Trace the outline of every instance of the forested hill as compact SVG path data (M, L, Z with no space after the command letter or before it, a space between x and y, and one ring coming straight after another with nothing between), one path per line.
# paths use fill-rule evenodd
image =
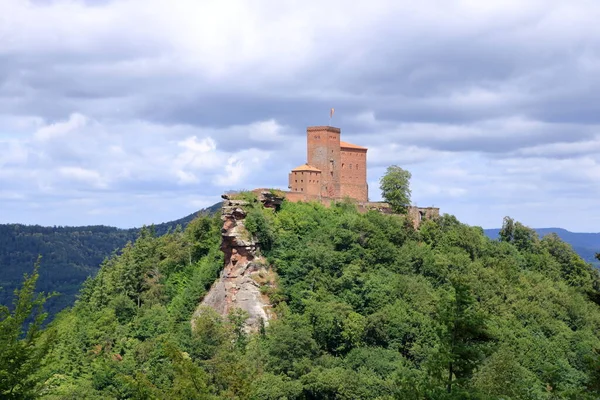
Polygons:
M22 280L24 273L30 273L37 258L41 255L40 277L38 281L38 290L48 292L56 292L61 293L47 302L47 309L52 315L65 307L73 304L76 294L87 277L95 275L102 261L130 241L135 241L139 234L140 229L121 229L105 226L58 227L29 226L17 224L1 224L0 232L0 305L9 305L13 291ZM184 227L200 213L212 213L219 209L221 202L210 207L177 220L155 225L154 228L157 235L162 235L179 225Z
M540 237L555 233L564 241L570 244L577 253L587 262L598 265L598 261L595 257L596 253L600 252L600 233L579 233L573 232L560 228L536 228L535 230ZM497 239L500 229L484 229L487 236L493 239Z
M197 306L224 266L220 248L222 223L217 216L197 218L184 230L157 237L143 230L136 242L105 263L95 278L86 282L74 307L59 314L42 335L30 334L20 343L12 333L20 324L0 324L0 378L0 396L9 393L15 398L76 399L323 399L492 400L525 399L538 400L565 399L590 400L600 398L600 274L554 234L540 239L533 230L514 222L503 231L502 240L489 240L481 228L466 226L450 215L423 222L418 232L401 216L357 212L354 206L341 203L329 209L317 204L283 202L280 211L255 207L246 209L246 232L258 239L274 280L258 275L252 279L269 300L276 317L253 335L244 331L245 314L234 309L227 317L206 308L190 323ZM26 289L16 320L22 320L28 298Z

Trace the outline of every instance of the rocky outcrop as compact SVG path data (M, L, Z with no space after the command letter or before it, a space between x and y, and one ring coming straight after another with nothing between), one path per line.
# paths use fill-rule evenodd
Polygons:
M224 254L224 267L219 278L213 285L194 314L192 321L202 312L203 306L209 306L223 316L227 316L232 309L239 308L247 312L249 316L246 322L246 328L248 332L257 330L263 324L267 325L272 316L269 298L261 292L261 286L271 286L275 284L274 274L260 254L260 245L245 227L244 223L249 205L247 201L232 198L223 194L222 216L223 226L221 231L222 237L221 249ZM262 206L276 208L281 204L282 199L269 192L261 192L258 197Z

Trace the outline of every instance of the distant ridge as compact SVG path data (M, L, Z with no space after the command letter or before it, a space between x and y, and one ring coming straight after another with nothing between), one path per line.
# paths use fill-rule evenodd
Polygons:
M534 229L541 238L551 233L555 233L564 241L570 244L577 253L587 262L597 265L599 264L595 257L595 253L600 251L600 233L580 233L572 232L562 228L536 228ZM485 234L492 239L498 239L500 229L484 229Z
M212 215L219 211L221 207L222 202L218 202L211 206L204 209L198 211L187 216L176 220L154 225L155 230L156 234L160 236L166 234L170 230L174 230L179 224L184 228L194 219L201 214L208 215Z
M94 226L62 226L48 227L37 225L9 224L0 224L0 304L9 306L12 299L14 289L22 282L23 274L31 272L38 255L42 256L40 275L37 284L37 291L51 292L55 291L61 294L50 299L45 306L51 317L59 311L73 304L75 297L86 278L95 275L101 263L114 252L124 247L127 242L136 240L141 228L122 229L114 227L98 225ZM183 229L199 214L213 214L221 209L221 201L209 207L176 220L154 225L155 233L160 237L180 225Z

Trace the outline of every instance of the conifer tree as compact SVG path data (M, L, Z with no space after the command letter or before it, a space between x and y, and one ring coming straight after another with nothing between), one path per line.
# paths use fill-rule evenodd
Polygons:
M14 292L13 311L5 306L0 306L0 398L7 399L21 399L34 397L39 381L35 374L39 368L43 358L49 350L52 340L48 338L42 342L40 341L42 324L48 314L43 311L43 305L50 296L43 293L35 294L35 289L39 274L39 258L31 275L25 274L22 287Z

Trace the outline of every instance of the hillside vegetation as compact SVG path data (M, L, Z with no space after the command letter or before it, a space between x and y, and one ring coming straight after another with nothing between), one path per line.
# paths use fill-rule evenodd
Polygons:
M129 242L133 242L139 235L140 229L122 229L104 226L60 227L31 226L16 224L2 224L0 230L0 305L9 305L14 291L20 283L24 273L29 271L40 255L41 265L37 288L42 291L59 293L47 302L46 307L51 317L65 307L73 305L76 295L87 277L95 275L104 259L121 249ZM162 235L179 225L184 227L199 214L195 213L178 220L155 225L154 229L157 235ZM212 213L219 207L220 203L199 212L200 213Z
M600 250L600 233L587 233L571 232L565 229L559 228L536 228L535 231L541 237L555 233L564 241L570 244L580 257L586 261L593 264L598 267L600 267L600 262L596 259L596 255ZM497 239L499 234L500 229L485 229L484 231L491 239Z
M284 203L277 213L254 206L247 218L247 227L263 244L263 251L278 276L278 285L261 287L273 303L278 317L257 333L247 335L243 328L244 315L236 312L224 319L207 309L196 321L194 332L189 324L192 313L222 268L223 259L219 250L221 221L215 217L200 217L183 229L158 237L143 229L137 241L103 263L99 273L85 284L74 307L59 314L35 343L35 347L49 350L27 379L28 385L0 389L0 394L28 393L48 399L562 399L597 399L600 395L600 318L598 273L555 235L539 239L534 231L515 222L505 223L500 242L488 239L480 228L468 227L447 214L436 221L425 221L418 232L401 216L357 212L349 203L326 209L318 204ZM9 368L0 364L0 379L22 371L18 363Z

